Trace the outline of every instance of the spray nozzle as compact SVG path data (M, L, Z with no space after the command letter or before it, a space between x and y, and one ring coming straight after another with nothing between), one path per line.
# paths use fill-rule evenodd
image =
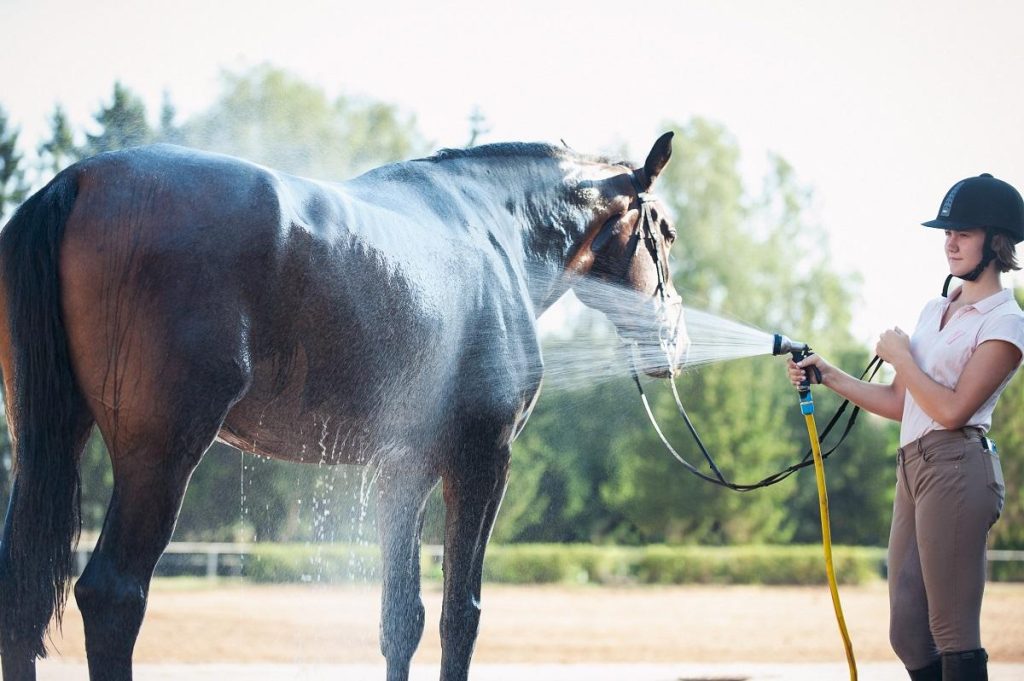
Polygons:
M794 362L799 362L813 353L808 344L800 342L794 341L783 335L775 333L773 345L773 355L781 355L786 353L790 353ZM802 400L809 399L811 380L806 370L805 377L800 386L800 394ZM822 383L822 376L820 371L817 367L812 365L808 369L813 372L815 378L815 382Z
M794 341L783 335L779 334L774 334L773 351L773 355L781 355L787 353L793 354L795 359L797 355L805 356L811 352L809 345L802 342Z

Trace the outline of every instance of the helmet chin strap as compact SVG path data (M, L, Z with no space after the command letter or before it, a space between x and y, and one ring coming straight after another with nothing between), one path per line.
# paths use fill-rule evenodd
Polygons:
M958 277L959 278L966 281L975 281L987 267L994 258L995 254L991 247L992 231L986 228L986 234L983 249L983 254L979 263L974 269L967 273ZM942 296L947 297L949 287L954 274L949 274L946 279L942 291Z

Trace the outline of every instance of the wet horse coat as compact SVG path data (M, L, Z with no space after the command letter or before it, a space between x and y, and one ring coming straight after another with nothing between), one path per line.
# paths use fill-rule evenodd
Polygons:
M77 534L77 459L94 423L106 441L115 473L112 499L96 551L74 589L85 624L91 679L128 679L153 567L170 538L188 479L211 442L218 437L246 451L302 462L376 465L379 525L384 571L381 641L390 679L404 679L423 628L418 551L423 508L428 492L442 480L446 511L442 679L465 679L477 631L483 552L507 482L510 447L539 392L542 363L535 325L537 317L579 277L589 274L653 295L658 272L652 257L636 257L640 227L635 182L645 191L668 161L671 134L656 143L644 167L635 170L546 145L495 145L386 166L339 185L301 179L228 157L163 145L105 154L74 165L25 203L0 236L3 312L0 316L0 355L11 431L16 441L16 476L0 553L0 647L5 681L31 678L50 614L60 613L71 572L71 547ZM653 305L638 309L605 309L613 319L628 319L636 342L656 345L666 316ZM667 247L672 229L658 217L657 236Z

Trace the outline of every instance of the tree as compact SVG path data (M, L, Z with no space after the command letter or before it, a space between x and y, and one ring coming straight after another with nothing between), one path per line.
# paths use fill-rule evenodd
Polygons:
M113 88L112 99L110 104L101 108L94 116L96 122L100 127L100 131L95 134L87 133L85 146L82 156L90 156L98 153L142 145L152 141L153 133L146 119L145 105L140 98L120 82L116 81Z
M609 506L602 497L602 486L614 472L616 456L628 456L621 444L622 438L635 431L643 415L633 397L637 391L628 380L618 379L593 385L574 391L545 389L542 394L527 427L514 445L509 486L494 532L497 541L591 542L612 540L633 543L639 539L626 515Z
M29 186L25 179L25 172L22 166L23 156L16 148L20 131L10 126L6 111L0 105L0 226L4 223L8 212L16 207L28 196ZM12 449L6 426L5 407L0 403L0 444L0 498L7 499L10 492L10 480L12 464Z
M41 160L44 173L49 174L55 174L59 172L70 163L80 158L80 154L74 143L74 137L66 113L61 105L57 103L51 116L50 123L50 138L40 144L37 149Z
M0 219L6 214L8 210L18 206L27 196L30 188L25 179L25 172L22 166L23 156L17 149L18 138L20 133L18 129L10 126L6 111L0 106Z
M342 180L381 164L423 153L425 146L415 127L415 120L390 104L342 97L330 100L322 90L280 69L265 64L240 74L224 73L223 90L217 102L206 112L183 125L185 141L192 146L235 155L293 173L321 179Z
M528 483L511 507L522 518L533 518L532 524L511 533L514 538L725 543L799 540L816 542L819 530L813 473L802 473L774 487L746 494L736 494L691 477L664 451L628 382L612 381L584 390L585 407L564 410L565 396L542 395L530 423L515 449L510 495L516 490L520 452L525 455ZM867 362L863 350L856 347L849 334L849 285L818 263L827 247L805 219L811 196L787 162L773 155L761 194L749 197L739 176L739 148L724 127L696 118L678 127L673 160L657 183L656 192L672 208L680 235L674 250L674 282L688 305L809 340L844 367ZM727 476L741 482L755 481L799 459L807 447L806 430L780 361L764 358L716 364L684 374L678 381L690 415ZM834 507L852 509L834 521L836 540L883 543L891 500L891 467L884 453L896 438L892 426L864 417L839 454L830 460L830 495ZM655 413L670 440L699 468L707 468L680 419L670 394L651 384L648 389ZM828 414L837 403L830 395L819 394L819 411Z
M175 124L175 119L177 114L177 110L172 101L169 92L164 91L160 115L160 124L158 129L155 134L155 141L176 144L180 144L184 143L184 136L183 132L179 126Z
M486 118L479 106L475 106L468 118L470 125L470 137L466 145L467 148L475 146L480 138L491 131Z
M993 539L991 545L1001 549L1024 549L1024 380L1019 372L1004 389L993 415L993 428L990 434L997 444L1004 480L1005 494L1004 507L1000 519L992 529ZM1024 306L1024 289L1017 289L1015 293L1018 303Z
M6 407L4 402L0 399L0 499L4 500L9 499L11 490L10 488L13 460L12 456L13 452L8 430L6 416Z

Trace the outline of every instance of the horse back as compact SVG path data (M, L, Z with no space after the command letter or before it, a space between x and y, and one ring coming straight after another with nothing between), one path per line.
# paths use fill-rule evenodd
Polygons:
M161 145L97 156L75 167L79 197L69 219L61 255L61 278L70 350L80 384L105 430L125 432L116 421L164 428L199 393L223 403L223 393L241 395L227 415L222 436L238 446L286 458L325 459L324 440L354 451L369 451L395 438L421 441L436 437L455 393L464 394L467 380L477 381L478 403L487 404L492 394L516 394L515 379L485 379L509 374L500 357L533 331L521 299L508 287L500 293L486 283L487 258L466 244L416 193L401 187L384 192L392 203L381 205L351 197L344 188L292 177L232 158ZM508 330L510 314L517 327L513 339L497 342L480 329Z

